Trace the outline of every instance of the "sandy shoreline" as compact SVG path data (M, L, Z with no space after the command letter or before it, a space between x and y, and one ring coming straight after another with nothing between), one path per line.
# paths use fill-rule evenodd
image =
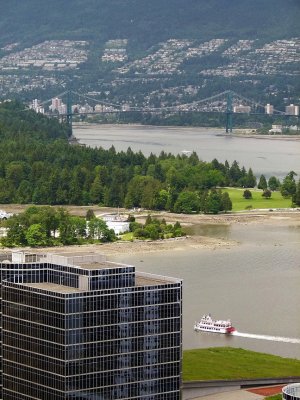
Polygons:
M181 251L191 249L206 249L215 250L219 248L225 248L229 249L240 244L236 242L213 237L201 236L188 236L186 237L155 241L142 241L124 242L120 241L112 243L86 245L82 245L29 249L31 248L23 248L22 250L26 251L58 253L71 252L75 253L80 251L97 252L103 253L109 257L118 254L145 253L163 251ZM250 212L210 215L199 214L193 215L176 214L165 212L156 213L152 211L151 215L160 219L164 218L167 223L174 223L177 221L184 227L199 225L230 225L241 224L246 225L253 224L270 225L274 228L282 226L289 226L300 227L300 210L281 211L255 210ZM116 209L108 208L101 208L97 206L84 206L80 207L66 207L71 214L80 215L85 216L87 209L92 209L97 216L106 213L118 212ZM13 205L6 205L2 208L9 212L20 212L27 206ZM136 220L142 222L147 216L149 212L144 211L135 214ZM0 253L6 253L11 252L11 249L1 249ZM126 210L119 210L122 214Z

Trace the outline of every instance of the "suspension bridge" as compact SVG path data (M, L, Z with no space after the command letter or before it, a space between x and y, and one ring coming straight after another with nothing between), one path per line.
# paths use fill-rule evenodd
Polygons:
M260 115L266 115L270 116L275 115L289 117L285 112L276 109L270 105L264 105L254 100L245 97L231 90L227 90L209 97L188 103L156 108L147 106L141 107L132 106L127 104L119 104L107 102L90 95L83 94L72 91L65 91L52 98L44 101L38 105L43 107L51 102L50 111L44 114L53 117L57 117L65 120L70 127L72 133L72 125L73 117L83 115L140 113L171 115L181 113L217 113L226 115L226 133L232 132L233 126L233 118L235 114ZM84 106L73 104L76 98L84 101Z

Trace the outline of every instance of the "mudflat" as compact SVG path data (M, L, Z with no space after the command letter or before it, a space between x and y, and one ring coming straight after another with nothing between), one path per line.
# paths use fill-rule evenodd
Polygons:
M280 210L254 210L247 212L232 213L213 215L196 214L190 215L165 212L155 212L144 210L131 210L107 208L95 206L67 206L65 207L72 215L85 216L87 211L92 209L96 216L111 213L119 213L124 215L133 214L138 222L143 222L149 214L160 219L165 219L167 223L175 223L177 220L183 227L202 224L241 224L245 225L252 224L270 225L275 227L278 226L295 226L300 228L300 209ZM119 241L112 243L80 245L55 247L47 247L30 249L30 251L40 252L59 253L70 251L74 253L83 251L96 252L100 252L108 256L123 253L144 253L169 250L178 251L183 251L189 248L206 249L216 249L222 247L228 248L240 245L235 241L226 240L219 238L195 235L164 240L151 241L147 240L123 241ZM1 208L8 212L16 213L21 212L28 206L18 205L5 205ZM5 252L10 251L10 249L1 248L0 252ZM29 248L22 248L22 250L29 250Z

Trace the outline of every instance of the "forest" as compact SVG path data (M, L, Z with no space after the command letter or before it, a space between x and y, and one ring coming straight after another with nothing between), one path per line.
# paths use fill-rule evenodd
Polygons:
M298 35L299 5L297 0L254 0L250 1L242 0L212 0L208 1L204 0L153 0L147 3L135 0L112 0L108 2L103 0L70 0L46 2L35 0L28 0L24 3L17 0L12 0L5 3L5 7L0 17L0 45L16 42L22 42L29 46L34 42L52 39L94 40L96 47L102 46L107 40L118 38L129 38L129 51L136 55L153 45L170 38L183 38L190 39L197 38L206 39L214 37L265 38L292 37Z
M217 213L231 210L231 201L227 193L221 191L222 187L239 187L252 188L256 186L257 180L251 168L247 170L235 161L230 165L227 161L222 164L215 159L210 162L205 162L199 159L196 153L189 155L173 155L162 152L158 155L151 154L147 157L140 152L135 153L129 148L124 152L117 152L113 146L108 150L101 148L92 148L69 144L68 137L70 133L66 125L24 108L23 104L15 102L0 103L0 204L18 203L23 204L58 205L87 205L96 204L102 206L133 208L137 207L152 210L166 210L178 213ZM297 205L300 184L295 182L295 174L290 173L288 183L292 181L285 193L286 196L293 196ZM268 180L277 183L276 190L280 184L274 176Z

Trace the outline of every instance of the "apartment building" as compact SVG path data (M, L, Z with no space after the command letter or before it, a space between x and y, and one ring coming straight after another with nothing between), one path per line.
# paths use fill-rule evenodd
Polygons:
M101 400L116 399L179 400L181 396L182 314L182 280L137 272L134 266L109 262L101 254L83 254L39 255L14 252L10 260L1 261L1 304L2 320L1 343L3 396L4 400L35 399L86 399Z
M285 107L285 114L288 115L295 115L295 116L299 115L299 106L297 105L291 104Z

